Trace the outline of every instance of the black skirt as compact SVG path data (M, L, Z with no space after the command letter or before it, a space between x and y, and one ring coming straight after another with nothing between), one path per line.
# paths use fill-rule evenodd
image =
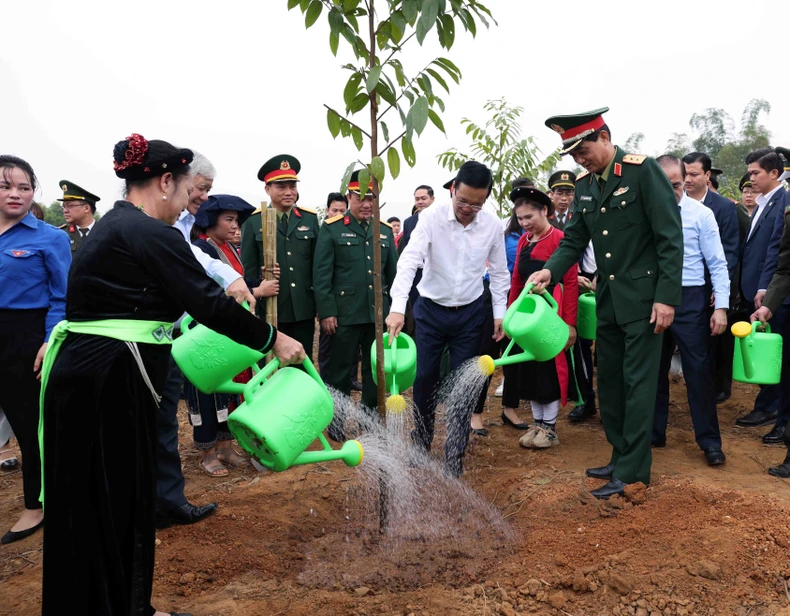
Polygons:
M503 366L504 383L502 401L503 407L517 408L522 400L530 400L541 404L545 404L561 399L560 386L556 368L556 363L553 359L545 362L529 361ZM514 345L510 354L516 354L522 351L518 345Z

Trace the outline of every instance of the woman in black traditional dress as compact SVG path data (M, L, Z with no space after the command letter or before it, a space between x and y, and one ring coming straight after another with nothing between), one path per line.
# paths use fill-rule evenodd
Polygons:
M127 196L99 221L70 269L65 322L54 329L44 364L43 426L45 531L43 577L43 616L68 613L106 616L163 614L150 607L154 562L156 409L167 371L172 324L185 310L207 326L238 342L267 353L270 349L285 364L304 360L302 346L236 304L205 273L173 224L187 204L192 190L191 151L134 135L114 146L115 174L126 180ZM80 443L79 464L74 461L73 443Z

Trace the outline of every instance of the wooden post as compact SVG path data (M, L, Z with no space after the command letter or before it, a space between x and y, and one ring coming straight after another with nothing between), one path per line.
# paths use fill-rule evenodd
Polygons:
M267 202L261 202L262 214L261 218L262 224L264 251L264 280L274 280L274 275L273 271L277 260L277 224L276 209L267 207ZM278 326L277 296L273 296L266 298L266 321L274 327ZM271 351L267 357L267 362L273 358Z

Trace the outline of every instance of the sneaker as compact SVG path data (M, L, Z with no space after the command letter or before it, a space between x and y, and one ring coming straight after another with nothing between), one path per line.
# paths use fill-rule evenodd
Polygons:
M498 386L495 391L495 397L502 397L503 393L504 382L504 378Z
M536 448L548 448L559 445L560 443L556 430L547 426L543 425L538 431L531 444L531 447Z
M525 434L520 437L519 442L522 447L529 448L533 447L533 442L539 431L541 429L539 424L535 421Z

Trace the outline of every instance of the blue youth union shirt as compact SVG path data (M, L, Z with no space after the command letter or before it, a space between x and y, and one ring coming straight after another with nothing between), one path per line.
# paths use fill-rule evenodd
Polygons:
M36 218L29 212L22 220L0 235L0 309L9 310L47 309L46 326L46 341L57 323L65 318L65 305L68 273L71 262L71 251L68 237L66 233Z

